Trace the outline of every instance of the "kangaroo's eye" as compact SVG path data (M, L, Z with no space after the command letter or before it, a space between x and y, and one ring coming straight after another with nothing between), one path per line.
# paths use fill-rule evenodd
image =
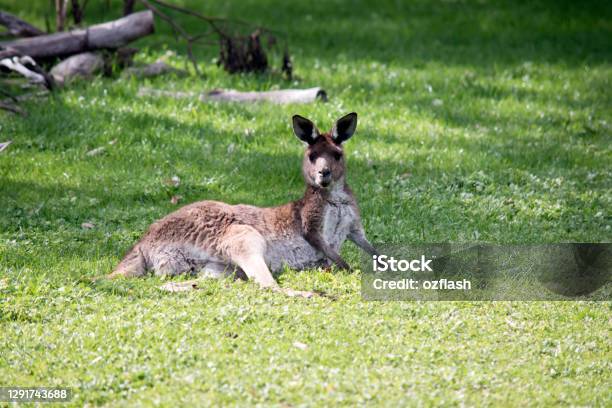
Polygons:
M309 159L311 162L315 162L317 158L317 155L314 153L310 153L309 155Z
M341 152L338 152L334 153L334 159L338 161L339 160L342 158L342 154Z

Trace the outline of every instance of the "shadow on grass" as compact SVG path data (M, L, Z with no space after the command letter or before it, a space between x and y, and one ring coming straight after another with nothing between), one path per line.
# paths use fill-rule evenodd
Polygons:
M510 1L450 1L440 0L392 1L346 0L329 2L313 1L288 2L281 0L208 1L183 0L182 5L205 14L242 19L277 30L287 37L290 49L296 53L296 67L298 71L310 68L301 64L300 57L317 58L331 62L339 58L350 60L393 62L413 66L434 62L449 66L453 65L485 67L526 62L576 65L609 63L611 54L609 40L611 34L612 7L607 0L590 0L579 2L568 0ZM120 0L88 4L84 20L89 24L116 18L121 15L122 4ZM184 45L176 42L171 27L158 20L156 24L156 35L147 37L135 44L153 49L162 49L169 44L183 53ZM203 32L201 21L189 17L175 16L190 33ZM216 47L197 47L195 53L203 61L208 61L217 54ZM7 11L24 15L24 1L5 0ZM29 1L32 14L38 15L42 22L48 9L33 1Z
M297 69L308 69L299 65L299 55L331 61L338 58L367 61L394 62L413 66L435 61L447 66L454 65L481 67L490 67L501 64L517 64L527 61L542 63L560 63L572 65L609 63L612 8L609 2L597 0L575 2L570 0L514 1L485 2L481 1L374 1L363 0L324 2L314 1L288 2L273 0L212 3L205 6L195 0L184 1L187 6L214 14L243 18L281 30L286 30L291 48L299 51ZM157 43L171 41L171 30L161 25L160 30L164 38L150 38ZM184 19L186 26L198 31L197 21Z
M300 197L304 185L300 175L301 152L296 154L298 143L291 134L282 135L292 142L296 141L296 148L286 151L261 148L241 135L230 134L208 123L196 125L179 121L171 116L128 111L113 111L100 108L68 107L57 101L52 108L54 113L39 116L37 121L24 121L20 124L22 133L34 136L30 139L15 142L23 154L53 154L68 167L77 166L84 174L90 174L89 180L83 180L76 185L58 177L56 183L15 180L10 175L10 159L3 168L5 176L1 181L5 199L20 203L19 195L42 198L62 197L71 192L100 199L100 206L115 203L158 203L168 200L172 192L162 186L162 180L152 188L148 185L144 187L137 182L158 178L175 170L179 166L187 166L191 172L207 177L212 174L233 175L227 181L231 186L230 190L188 184L188 179L180 191L190 197L209 195L211 199L226 199L231 192L232 202L250 201L258 205L275 205L257 192L264 191L284 200ZM349 156L349 177L357 187L364 182L366 177L376 176L375 180L384 179L405 171L403 159L386 158L380 162L362 157ZM419 113L430 123L440 121L462 128L475 123L491 128L500 123L507 123L510 119L484 111L475 116L454 110L439 110L425 109ZM466 154L475 156L488 153L491 145L497 143L497 134L486 134L479 140L460 138L444 139L444 148L465 148ZM363 124L357 137L359 142L379 140L390 146L403 147L411 141L392 133L379 134L376 128ZM110 137L104 132L108 122L119 122L125 128L139 131L120 133L116 147L106 145ZM516 155L516 164L545 170L559 165L552 161L526 159ZM541 147L547 150L546 158L565 154L564 147L552 142ZM232 115L248 121L254 114L240 105L231 105ZM265 177L257 177L258 190L249 192L254 169L265 172ZM106 152L97 157L87 157L86 151L100 145L106 147ZM547 118L549 124L559 128L564 119L557 114ZM527 113L512 119L521 123L540 120ZM521 145L539 139L526 134L522 136ZM438 167L439 172L454 170L449 167ZM294 192L289 195L281 193L288 187ZM427 143L432 149L436 149L435 140ZM85 130L83 123L94 123ZM92 115L97 119L93 122L87 121ZM153 102L162 105L164 100L157 100ZM175 140L174 135L181 135L180 140ZM532 153L540 155L536 147ZM111 174L105 179L105 170Z

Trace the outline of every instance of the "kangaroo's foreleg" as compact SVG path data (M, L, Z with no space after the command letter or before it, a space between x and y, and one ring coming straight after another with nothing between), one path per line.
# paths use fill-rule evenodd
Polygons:
M313 297L315 293L304 291L298 291L286 288L280 288L278 284L274 279L264 259L266 244L265 240L261 234L252 227L245 225L236 225L229 228L222 240L221 250L230 260L233 263L242 269L248 278L256 282L260 287L283 293L289 296Z
M334 262L339 268L349 270L351 269L347 262L342 258L340 254L329 245L323 238L320 233L313 231L305 235L306 240L315 248L320 251L328 258Z
M378 255L378 251L373 247L366 237L363 227L359 224L354 227L349 234L348 239L357 245L357 246L371 255Z

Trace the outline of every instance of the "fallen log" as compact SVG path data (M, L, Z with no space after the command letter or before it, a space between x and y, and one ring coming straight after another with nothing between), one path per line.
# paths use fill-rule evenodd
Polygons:
M185 99L194 98L198 99L202 102L257 102L266 101L279 104L298 103L311 103L317 100L327 101L327 96L326 91L319 87L305 89L290 89L271 91L255 92L242 92L230 89L226 90L220 89L202 93L186 92L178 92L143 88L139 89L138 96L144 97L148 96L157 97L169 97L177 99Z
M56 82L61 84L75 77L89 77L102 70L104 66L104 60L101 55L89 52L85 52L74 55L62 61L51 69L50 73Z
M41 35L45 34L43 31L35 27L11 14L6 12L0 11L0 25L5 26L10 34L16 37L32 37Z
M45 58L65 56L98 49L116 49L130 42L154 32L154 22L153 13L149 10L140 12L109 22L92 26L86 29L80 29L69 31L6 42L0 42L0 47L13 49L23 54L35 58Z

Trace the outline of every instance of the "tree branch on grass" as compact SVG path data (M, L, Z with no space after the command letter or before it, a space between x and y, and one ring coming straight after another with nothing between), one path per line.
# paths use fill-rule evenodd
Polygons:
M200 72L197 66L197 61L196 61L192 51L193 37L169 16L161 11L146 0L140 0L143 5L160 18L165 21L173 28L174 32L187 41L187 53L190 60L197 74L201 73Z
M247 72L264 72L268 67L268 60L261 40L264 35L268 36L268 46L276 44L276 38L271 34L275 31L262 27L258 27L248 22L241 20L207 16L198 12L160 0L139 0L141 4L171 26L176 36L186 41L187 55L198 75L199 71L193 52L193 46L197 43L202 43L205 38L216 35L219 47L220 47L218 64L223 66L228 73ZM192 35L171 17L166 10L172 10L204 21L211 29L205 33ZM230 34L224 27L229 24L236 24L256 27L251 34L244 36ZM286 43L281 70L290 78L292 73L290 59L287 48Z
M278 104L297 103L311 103L319 100L323 102L327 101L327 94L325 90L319 87L304 89L289 89L259 92L255 91L251 92L242 92L230 89L218 89L207 92L198 93L192 92L178 92L154 89L144 87L138 90L138 96L143 97L168 97L176 99L196 99L202 102L243 102L245 103L265 101Z
M11 14L6 12L0 11L0 25L6 26L10 35L17 37L32 37L44 34L43 31L35 27Z
M0 142L0 152L4 151L12 142L11 140L4 142Z
M22 108L18 106L20 102L49 95L49 91L44 90L44 91L33 92L20 95L16 96L11 95L6 92L2 92L3 94L8 96L8 97L0 101L0 109L22 116L27 116L27 112Z
M30 69L25 65L31 63L31 58L27 57L13 57L0 60L0 68L3 67L11 71L13 71L21 75L30 81L35 83L44 84L44 77L40 74Z
M0 110L4 110L9 112L15 114L22 116L26 116L27 114L25 111L14 104L13 103L4 100L0 101Z

